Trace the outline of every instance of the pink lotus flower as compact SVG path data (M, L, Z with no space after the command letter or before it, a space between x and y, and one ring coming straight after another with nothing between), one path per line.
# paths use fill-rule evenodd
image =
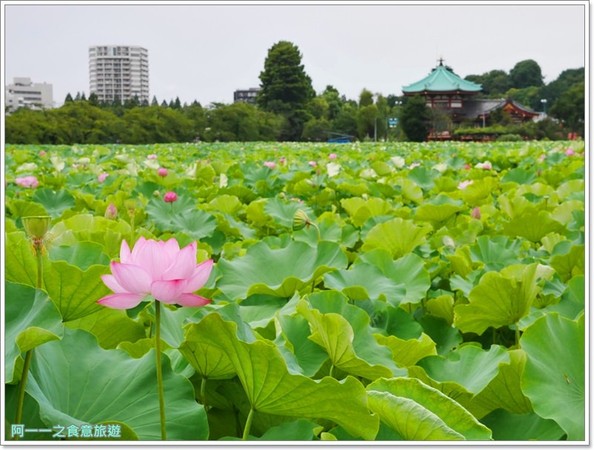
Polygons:
M338 158L336 157L338 157L336 153L330 153L328 156L329 159L334 160Z
M470 164L466 163L464 166L465 171L466 170L470 170L472 166Z
M165 202L171 203L176 201L178 198L177 194L174 192L172 191L170 191L166 193L163 198Z
M150 154L146 157L148 158L146 159L153 160L157 159L157 155L155 154Z
M575 150L574 152L573 148L570 147L566 149L565 154L567 156L573 156L575 154Z
M286 163L286 159L284 156L279 159L279 163L282 165L285 165Z
M157 170L157 174L162 177L166 177L168 174L168 170L165 168L161 167Z
M39 152L39 156L41 157L45 157L47 155L46 151L42 150Z
M309 166L313 167L317 167L317 162L312 160L313 161L310 161L308 162Z
M128 309L137 306L148 296L164 303L188 306L202 306L208 304L210 300L192 293L204 286L210 275L213 264L213 260L208 260L200 264L196 264L197 243L194 242L180 250L178 242L173 238L166 241L148 240L141 236L131 251L126 241L122 241L120 251L120 262L112 261L110 265L111 273L101 277L105 285L111 289L114 293L99 299L98 303L111 308L120 309Z
M26 176L24 177L17 177L15 180L16 184L22 187L31 188L35 188L37 187L39 183L36 177L34 176Z
M104 172L98 175L98 179L99 183L103 183L108 176L109 174L106 172Z
M471 212L471 216L476 219L480 219L481 218L481 214L480 209L479 207L475 207Z
M478 163L474 166L477 168L481 168L485 170L492 170L492 164L488 161L486 161L482 163Z
M265 163L264 161L264 166L268 167L269 169L273 169L277 166L276 165L273 161L266 161Z

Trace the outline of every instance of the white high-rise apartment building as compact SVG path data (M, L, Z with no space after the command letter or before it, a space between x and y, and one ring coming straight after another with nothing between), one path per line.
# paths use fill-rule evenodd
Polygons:
M137 97L141 103L149 101L149 82L148 53L147 49L137 46L94 46L89 48L90 93L97 95L99 102L111 103L117 99L121 102Z
M54 107L53 100L53 88L52 84L46 83L33 83L31 79L27 77L15 77L12 84L7 85L5 89L5 100L8 111L13 111L21 107L25 107L33 109L50 108Z

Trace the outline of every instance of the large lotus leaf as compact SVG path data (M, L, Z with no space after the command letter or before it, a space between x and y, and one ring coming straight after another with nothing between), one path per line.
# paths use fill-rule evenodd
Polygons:
M472 399L469 409L476 417L481 418L491 412L501 408L515 414L527 414L533 411L529 400L522 391L520 384L526 361L526 354L521 350L509 350L510 359L509 363L505 362L499 364L499 371L496 377L492 379L488 386Z
M37 262L34 253L34 249L31 242L23 232L6 233L5 260L5 276L7 281L25 284L32 286L37 286Z
M498 409L481 419L481 422L490 428L493 433L493 439L497 441L560 441L563 437L565 433L553 420L543 418L534 413L520 414L512 414L502 409Z
M30 286L6 281L5 288L5 334L4 338L5 346L5 376L8 383L16 382L20 378L20 374L15 374L15 366L19 365L16 360L24 353L40 345L50 341L60 339L63 333L61 317L54 304L50 301L45 293Z
M453 322L454 316L454 300L453 296L449 295L441 295L434 298L428 299L425 303L425 307L428 313L433 316L445 320L450 326Z
M219 195L209 202L209 209L212 208L212 210L227 214L233 215L241 209L243 205L237 196L222 194L224 195Z
M399 218L395 218L386 222L375 225L364 238L362 249L364 251L372 250L378 248L387 250L394 258L402 257L413 250L418 246L424 243L426 239L426 235L432 230L431 226L418 226L411 220L407 220Z
M357 321L361 326L354 326L340 314L335 312L323 313L316 309L310 309L306 301L302 300L297 307L298 312L304 316L310 324L312 332L310 339L326 350L333 365L344 372L372 380L381 377L389 377L401 373L391 359L391 355L387 348L381 346L376 342L368 340L374 348L366 347L367 355L358 356L353 342L356 335L360 335L366 331L364 327L370 327L359 319ZM361 315L366 315L362 310Z
M366 199L359 197L352 197L350 198L342 199L340 202L341 206L345 209L351 218L352 223L359 228L371 217L386 215L390 213L394 208L385 200L381 198L373 197Z
M494 177L484 177L486 178L472 180L474 182L465 188L465 189L458 191L458 195L470 206L476 206L488 200L491 196L493 192L496 192L498 185L498 180Z
M288 202L275 197L267 201L264 208L265 213L274 219L276 223L286 228L292 228L293 224L293 220L296 212L300 210L304 212L309 217L313 220L315 216L312 210L305 204L296 201Z
M180 195L176 202L167 203L160 199L153 198L146 207L146 211L149 217L155 224L158 229L164 232L183 232L195 239L200 239L211 236L216 228L216 221L213 216L197 208L194 202L191 198Z
M305 318L299 315L279 315L278 320L280 327L280 333L275 340L278 348L281 349L286 348L288 352L281 352L287 361L287 365L289 365L289 358L295 361L298 367L297 372L309 377L313 377L320 370L322 366L328 359L328 355L325 350L308 338L310 337L311 331L309 323Z
M274 344L264 340L257 340L251 343L240 341L237 337L237 324L223 320L219 314L213 312L202 320L204 331L195 337L205 346L210 346L220 349L231 361L253 409L258 412L277 415L305 418L322 418L331 420L342 426L352 435L372 439L376 436L379 424L378 418L370 413L367 406L367 397L363 385L352 376L340 381L328 377L315 381L302 375L290 373L283 358Z
M514 324L529 313L530 307L535 299L539 289L536 285L538 264L532 264L524 267L520 276L495 272L488 272L480 280L478 284L470 291L469 298L470 303L457 305L454 309L455 314L454 323L462 332L473 332L480 335L489 327L498 328L502 326Z
M568 253L553 256L550 261L550 264L555 270L560 277L562 281L566 282L575 276L581 275L585 275L585 245L577 245L570 248Z
M576 322L554 314L549 314L539 319L525 330L520 340L521 347L527 354L526 366L522 378L522 390L531 401L535 412L543 418L555 420L566 432L568 440L584 440L586 427L585 418L585 337L584 314Z
M432 200L428 202L425 202L416 209L415 214L415 219L417 220L438 223L445 221L455 214L463 209L460 201L455 201L446 195L440 194Z
M533 170L532 172L520 167L517 167L507 172L501 179L501 183L508 183L527 184L531 183L535 180L536 176Z
M437 354L435 342L424 332L419 339L402 339L395 336L385 336L378 334L374 335L379 344L387 347L391 350L394 360L399 367L408 367L415 364L424 357Z
M336 243L326 241L322 241L316 249L303 242L292 242L284 248L273 249L263 241L249 248L244 256L228 261L224 259L219 260L217 264L221 277L217 281L217 286L229 299L243 299L253 294L268 294L283 297L290 297L305 286L315 281L323 274L333 269L340 269L346 267L348 259Z
M33 196L33 199L44 206L49 215L53 217L60 217L65 210L75 207L75 203L74 198L71 194L64 190L58 191L57 192L46 188L38 189Z
M426 190L432 189L434 185L434 178L440 173L435 170L429 170L423 167L414 167L408 174L408 178L416 183L417 185Z
M394 429L406 440L424 441L431 440L491 440L491 431L481 423L459 404L438 390L433 388L414 378L379 379L367 386L370 409L379 415L382 421Z
M131 227L127 222L123 221L110 220L103 217L95 216L88 214L78 214L67 219L57 223L50 232L54 240L54 245L70 245L73 234L77 241L90 241L98 243L104 246L104 251L108 256L112 257L119 254L120 247L122 239L127 239L129 244L132 233Z
M106 349L112 349L117 347L121 342L135 342L146 337L145 329L142 324L129 318L125 311L102 307L99 311L68 322L65 325L72 329L80 329L89 332L95 336L100 346Z
M371 264L377 267L387 277L396 283L401 288L396 292L400 295L400 290L404 289L404 293L399 299L401 304L412 303L417 303L426 296L427 291L431 285L429 273L425 268L425 263L423 259L415 254L409 254L394 260L386 250L380 249L376 249L359 256L361 262Z
M556 221L563 224L568 224L572 221L573 217L573 213L576 211L584 211L585 206L583 201L573 200L568 200L570 201L565 201L555 208L551 214L551 218Z
M487 271L498 271L507 266L518 262L518 255L520 251L521 242L517 240L510 241L509 237L503 236L479 236L474 245L470 247L470 253L473 261L478 261L483 263Z
M406 178L402 178L404 179L400 179L399 183L401 186L402 196L406 199L418 204L421 204L423 200L423 192L421 188L416 184L412 181Z
M354 300L377 299L387 300L396 307L400 302L400 298L403 298L406 292L404 286L398 284L389 278L383 275L379 269L370 264L357 264L352 266L347 270L335 271L324 275L324 286L328 288L337 290L342 292L350 298Z
M344 247L354 247L358 241L359 237L359 231L353 225L347 224L338 214L325 212L316 220L317 229L313 226L306 226L302 229L293 233L293 238L297 241L302 241L307 243L312 246L316 246L319 240L331 241L339 243Z
M121 422L131 428L141 440L160 440L159 401L157 391L155 363L155 354L152 350L140 359L133 359L122 350L102 350L93 336L81 330L65 330L64 337L61 341L54 341L36 349L31 366L27 392L39 403L41 418L49 426L60 424L74 425ZM188 380L172 372L167 359L164 355L162 359L166 414L167 438L174 440L202 440L208 438L208 425L205 410L195 400L194 389Z
M261 437L256 439L262 441L309 441L314 440L323 428L320 425L310 421L302 419L298 419L298 420L287 422L272 428L265 432Z
M417 365L423 368L429 377L438 382L453 382L459 384L469 393L478 394L496 377L499 371L499 364L503 362L509 362L510 358L505 348L501 346L492 345L488 352L475 345L468 344L460 347L446 356L429 356L419 361Z
M80 318L104 308L96 302L103 297L110 294L111 290L103 283L100 276L109 273L108 266L94 265L84 271L63 261L48 261L43 268L43 276L44 286L51 299L58 308L65 322Z
M528 210L514 218L509 222L504 225L503 230L505 234L514 237L523 237L533 242L538 242L549 233L562 231L564 227L562 224L551 218L551 214L547 211L532 209Z
M50 246L49 252L49 258L54 261L59 260L65 261L73 265L78 267L82 270L86 270L91 266L97 264L108 265L110 261L108 256L103 253L103 246L93 242L78 242L72 245Z
M30 201L23 200L12 198L13 199L7 198L6 201L6 207L13 219L18 219L23 217L34 216L47 216L48 214L44 207L41 204Z

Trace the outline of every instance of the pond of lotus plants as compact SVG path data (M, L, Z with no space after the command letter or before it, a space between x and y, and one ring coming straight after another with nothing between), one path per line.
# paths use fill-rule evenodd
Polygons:
M9 441L99 440L111 442L158 441L452 441L584 441L586 433L585 272L586 212L584 145L583 141L497 143L366 143L344 144L267 143L52 146L6 146L5 153L4 437Z

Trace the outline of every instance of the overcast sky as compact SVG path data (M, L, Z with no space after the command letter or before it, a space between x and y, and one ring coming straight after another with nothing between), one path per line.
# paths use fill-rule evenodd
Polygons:
M498 69L509 72L519 60L533 59L540 65L546 83L552 81L565 69L584 67L589 63L586 59L587 2L494 3L474 2L440 4L421 2L369 4L304 4L270 3L234 4L190 2L164 3L61 3L3 2L4 37L3 41L4 83L11 83L14 77L29 77L35 82L52 83L56 106L61 105L67 93L85 92L89 96L88 48L95 45L137 45L147 48L149 56L150 97L156 96L159 102L179 97L182 102L197 100L205 106L213 102L232 103L234 90L260 86L259 78L268 51L277 41L288 40L299 48L305 69L318 93L331 84L348 98L356 100L364 87L375 93L401 95L401 88L426 76L441 57L462 77Z

